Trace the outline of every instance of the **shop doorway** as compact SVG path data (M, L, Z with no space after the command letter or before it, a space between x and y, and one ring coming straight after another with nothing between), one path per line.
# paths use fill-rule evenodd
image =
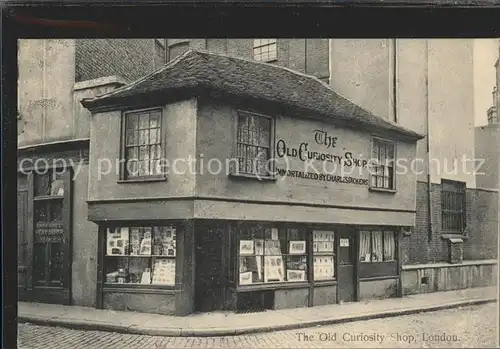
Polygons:
M206 312L224 309L224 304L226 289L226 285L224 267L224 234L223 229L210 227L196 226L195 235L195 311L202 312Z
M338 232L337 247L338 255L337 264L338 262L337 277L338 281L337 288L337 302L350 302L356 300L357 279L356 274L356 232L348 229Z

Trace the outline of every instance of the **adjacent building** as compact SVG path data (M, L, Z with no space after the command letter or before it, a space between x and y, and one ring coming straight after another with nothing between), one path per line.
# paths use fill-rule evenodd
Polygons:
M97 226L87 219L88 177L89 173L88 157L90 130L90 113L78 102L83 98L105 93L152 72L165 62L164 40L123 40L91 39L55 40L19 40L18 47L18 169L18 287L20 299L27 300L91 306L95 304L97 257Z
M20 288L34 300L180 315L198 311L290 308L311 306L486 285L496 282L498 219L498 188L484 185L469 166L475 155L471 40L272 39L240 39L94 40L97 48L82 50L80 40L46 41L41 58L47 57L46 44L68 45L58 59L65 60L68 78L51 81L46 66L33 62L29 47L21 48L20 58L31 57L20 63L20 124L27 123L19 141L19 159L75 159L71 166L47 165L59 175L51 179L31 173L19 180L20 224ZM84 74L83 69L98 61L98 67ZM115 57L126 55L131 59L121 60L115 67ZM30 76L40 76L35 84L26 82Z

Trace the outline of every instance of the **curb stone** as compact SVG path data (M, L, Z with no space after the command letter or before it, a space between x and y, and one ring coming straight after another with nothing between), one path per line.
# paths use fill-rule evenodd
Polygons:
M292 323L273 326L258 326L234 328L152 328L142 327L135 325L131 326L75 320L62 319L54 317L47 317L43 318L20 314L18 317L18 323L28 323L36 325L60 327L74 329L113 332L127 334L158 336L169 337L207 337L230 336L288 330L319 326L331 325L359 321L415 314L483 304L497 302L497 298L480 298L418 308L397 309L374 313L355 315L347 315L343 317L298 321Z

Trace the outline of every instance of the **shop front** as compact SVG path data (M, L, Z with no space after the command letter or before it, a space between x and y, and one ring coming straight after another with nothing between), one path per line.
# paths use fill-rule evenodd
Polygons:
M151 312L176 315L223 310L244 311L305 307L401 296L401 231L415 225L416 175L410 171L396 171L397 159L409 160L416 156L416 142L421 136L370 114L340 97L319 81L278 67L211 54L189 51L146 80L83 103L92 113L90 151L91 163L95 164L89 175L88 219L99 225L99 252L97 276L97 306L102 308ZM183 82L195 80L200 72L217 73L209 79L204 75L199 78L208 86L186 89ZM261 82L274 76L276 89ZM169 160L171 165L166 172L160 163L163 158ZM220 91L219 86L227 86L226 94Z

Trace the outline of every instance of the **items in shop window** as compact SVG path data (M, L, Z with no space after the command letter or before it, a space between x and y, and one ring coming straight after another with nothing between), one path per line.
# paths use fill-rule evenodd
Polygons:
M127 283L127 278L128 274L126 270L124 269L118 269L117 279L117 283Z
M282 253L281 254L280 240L266 240L265 243L265 254L269 256L270 255L281 255Z
M108 229L107 232L107 255L124 255L128 254L128 228L121 228L120 230Z
M306 275L304 270L287 270L287 281L305 281L306 279Z
M139 254L142 255L151 255L152 244L151 237L151 229L146 228L144 232L144 237L141 242L140 245L140 249Z
M284 281L284 265L283 261L282 256L264 256L264 274L265 282L274 281Z
M334 265L333 256L321 256L317 257L314 257L314 278L317 280L325 279L329 279L333 278L334 272Z
M252 240L240 240L240 255L253 255L254 253L254 241Z
M152 283L155 284L175 285L175 259L160 259L155 261L153 269L153 279Z
M252 284L252 272L248 271L250 272L246 272L240 273L239 280L239 284L242 285Z
M290 241L289 244L289 254L305 254L306 252L306 242L304 241Z
M140 284L150 284L151 282L151 272L150 268L146 268L144 272L142 273L141 280Z
M156 227L154 234L155 240L153 250L153 255L159 255L175 257L176 253L176 231L174 227Z
M271 239L274 240L278 240L278 229L276 228L271 228Z
M263 255L264 253L264 240L262 239L254 239L255 254L258 255Z

